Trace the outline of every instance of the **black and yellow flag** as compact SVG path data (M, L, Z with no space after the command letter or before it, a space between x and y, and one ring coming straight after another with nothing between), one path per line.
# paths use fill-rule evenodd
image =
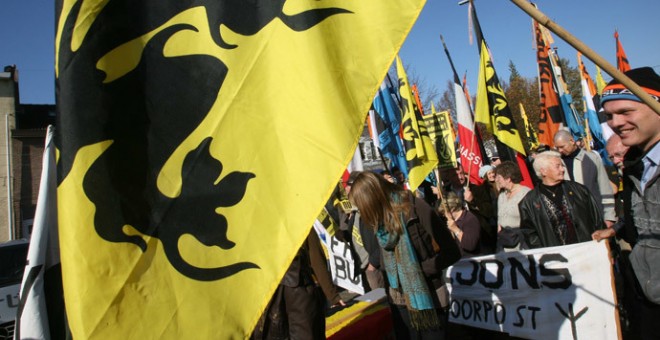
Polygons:
M396 59L397 71L399 82L399 91L401 99L402 113L402 136L404 147L406 151L406 158L408 165L408 183L411 191L415 191L422 183L429 174L438 164L438 157L424 122L420 111L413 96L412 90L400 58L397 55Z
M448 111L436 112L433 102L431 105L431 114L423 116L423 119L427 128L429 136L435 147L438 158L438 168L455 168L457 164L455 146L455 141L453 132L451 119Z
M143 338L245 338L249 334L354 153L366 115L378 87L426 0L397 1L281 0L230 1L118 0L57 0L56 60L58 119L58 199L62 267L68 318L74 339Z
M538 135L529 122L526 112L522 103L519 103L520 112L523 120L526 136L529 143L530 149L536 149L540 144L538 139Z
M522 141L514 120L503 89L500 83L493 65L489 50L484 39L476 16L476 12L472 4L472 17L479 46L480 58L480 64L478 80L477 98L475 108L475 120L484 124L489 131L496 137L498 141L520 154L525 155L525 150L523 146ZM505 160L505 155L499 154Z

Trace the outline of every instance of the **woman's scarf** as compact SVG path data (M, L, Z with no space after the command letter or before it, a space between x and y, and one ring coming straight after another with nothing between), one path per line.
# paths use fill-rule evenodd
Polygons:
M434 307L433 300L409 236L406 226L404 218L402 213L401 218L403 227L401 235L391 234L386 231L383 225L380 225L376 233L380 245L383 249L383 258L388 280L390 287L402 292L406 302L406 307L410 313L412 326L417 330L436 329L441 324Z

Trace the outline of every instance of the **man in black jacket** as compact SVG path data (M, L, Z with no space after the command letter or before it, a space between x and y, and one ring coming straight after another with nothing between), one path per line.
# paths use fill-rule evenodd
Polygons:
M546 151L536 156L534 163L534 169L541 182L536 188L528 193L519 204L521 219L521 229L529 246L535 248L567 245L591 240L594 232L604 227L604 221L597 202L588 190L582 185L578 183L564 180L565 169L559 153L552 151Z

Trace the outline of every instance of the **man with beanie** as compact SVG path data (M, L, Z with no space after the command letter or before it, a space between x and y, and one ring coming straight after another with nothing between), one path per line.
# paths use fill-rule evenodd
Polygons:
M639 312L639 325L642 339L660 339L660 328L656 325L660 317L660 179L660 119L660 113L656 112L616 80L612 80L603 91L601 103L608 120L608 124L621 139L622 143L630 148L625 157L624 180L624 212L625 216L624 237L629 243L634 244L630 259L634 272L642 292L639 296L642 300ZM626 75L657 101L660 101L660 77L650 66L626 71Z

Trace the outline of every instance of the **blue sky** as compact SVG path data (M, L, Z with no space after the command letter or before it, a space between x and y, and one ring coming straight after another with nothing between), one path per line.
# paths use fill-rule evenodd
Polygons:
M660 10L660 0L630 0L625 2L610 0L537 0L538 8L555 22L573 34L610 62L615 63L615 47L613 32L617 29L632 67L653 66L660 74L660 35L656 17ZM0 23L0 66L14 64L18 65L21 102L31 104L47 104L55 102L54 87L54 0L2 0L3 19ZM467 6L459 6L457 0L429 0L399 54L409 70L413 70L430 86L434 86L440 91L445 90L447 80L452 79L451 70L443 51L439 36L443 34L459 74L467 71L469 85L472 92L476 91L478 64L477 45L469 45ZM531 19L509 0L476 0L475 4L485 37L493 55L494 63L500 79L507 80L509 75L508 68L509 60L513 61L522 75L531 77L536 75L536 59L532 41ZM576 66L576 54L573 48L556 38L555 45L560 56L571 60L571 65ZM595 75L595 68L589 60L585 61L590 74Z

